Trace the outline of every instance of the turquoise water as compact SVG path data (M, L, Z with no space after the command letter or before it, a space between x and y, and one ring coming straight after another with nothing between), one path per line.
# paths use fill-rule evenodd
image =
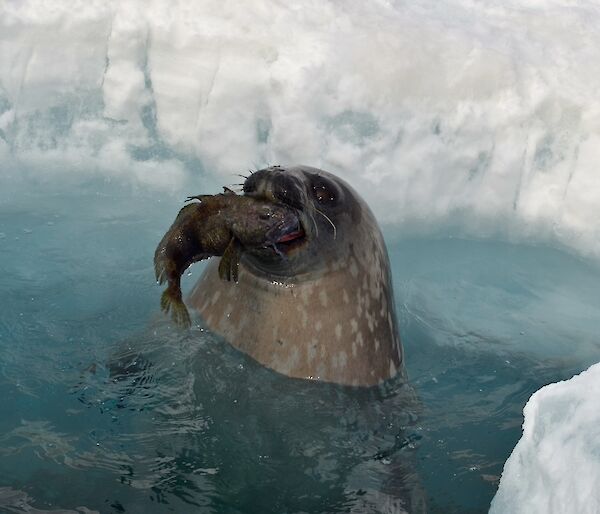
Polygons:
M99 182L61 184L12 181L0 191L0 261L2 304L0 323L0 512L129 512L314 512L380 511L382 504L426 496L429 512L487 512L504 462L519 438L522 406L541 385L567 378L600 359L600 271L597 266L550 248L452 239L401 239L387 232L401 332L414 396L408 387L393 382L381 389L365 391L286 379L256 364L198 325L189 334L175 332L157 311L161 289L154 283L152 265L154 247L177 212L182 200ZM184 282L188 290L199 275L202 265L195 265Z

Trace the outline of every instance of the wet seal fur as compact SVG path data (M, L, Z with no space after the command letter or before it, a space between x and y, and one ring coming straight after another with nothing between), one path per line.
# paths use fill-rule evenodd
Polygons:
M213 259L193 289L188 303L198 310L209 328L260 363L284 375L356 386L372 386L398 374L405 374L402 348L398 334L388 255L381 232L369 207L349 185L339 178L319 169L303 166L285 168L276 166L254 172L244 183L244 193L289 205L297 209L305 234L303 241L291 241L285 248L285 259L275 255L244 255L240 263L238 282L221 280L218 273L219 259Z

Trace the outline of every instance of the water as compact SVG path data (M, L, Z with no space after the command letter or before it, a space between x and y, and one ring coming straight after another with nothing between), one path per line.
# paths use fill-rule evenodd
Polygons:
M497 485L503 464L520 436L521 410L531 393L546 383L567 378L598 360L600 349L596 328L600 320L600 270L594 265L550 248L454 239L396 239L388 232L398 311L410 378L418 400L414 399L409 388L393 382L380 390L364 391L287 379L257 365L197 324L190 334L174 332L158 312L159 289L153 281L152 252L180 205L180 199L128 189L101 180L69 184L46 183L4 184L0 194L0 260L2 304L0 319L0 511L5 512L124 512L341 512L386 502L425 490L429 512L486 512ZM198 277L202 266L194 266L184 282L188 289Z
M424 437L419 450L419 468L430 496L430 510L434 512L485 512L496 489L502 466L521 434L522 409L532 392L548 383L569 378L598 360L600 349L597 328L600 317L600 275L597 267L549 248L447 239L435 241L421 240L404 241L390 248L396 281L396 295L400 311L400 324L407 355L410 378L425 406L422 425Z

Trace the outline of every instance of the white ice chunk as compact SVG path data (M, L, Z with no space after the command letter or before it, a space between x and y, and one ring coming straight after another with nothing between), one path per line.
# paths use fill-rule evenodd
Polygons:
M600 362L570 380L548 385L533 394L524 409L523 435L505 464L499 488L490 508L490 514L597 514L600 510Z

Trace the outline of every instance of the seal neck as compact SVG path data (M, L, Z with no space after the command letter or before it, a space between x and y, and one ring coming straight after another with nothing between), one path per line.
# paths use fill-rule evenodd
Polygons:
M370 386L403 372L402 355L396 327L392 296L387 288L371 288L344 270L338 269L318 278L302 277L302 281L279 281L273 278L269 280L240 268L239 283L222 281L217 273L218 259L207 268L192 293L189 301L201 314L207 326L252 358L278 372L288 376L351 385Z

